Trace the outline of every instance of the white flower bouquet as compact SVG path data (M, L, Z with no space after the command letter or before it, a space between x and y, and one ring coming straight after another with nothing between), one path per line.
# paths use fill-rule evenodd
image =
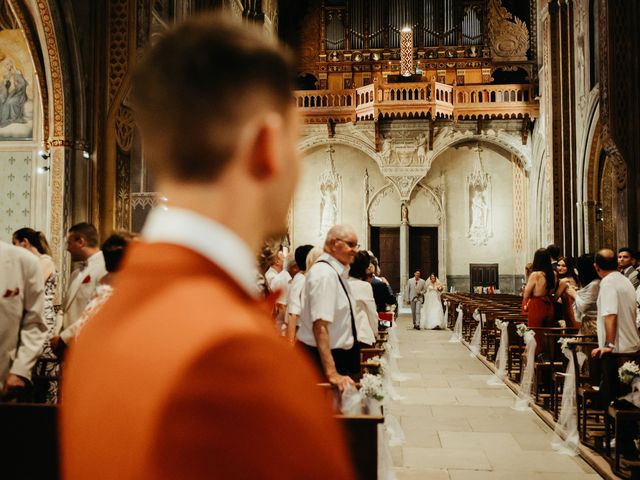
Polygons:
M527 325L523 323L521 323L516 326L516 329L517 333L520 337L524 337L525 335L529 330Z
M563 337L558 340L558 342L561 346L561 349L564 350L568 348L568 344L570 343L574 343L579 341L579 339L575 337Z
M364 395L366 397L381 401L385 398L385 394L383 382L382 377L378 375L364 374L360 381L361 387L361 391Z
M370 358L369 358L366 363L369 364L378 364L379 366L379 375L384 376L386 372L387 368L387 360L384 358L380 356L375 356Z
M640 376L640 368L637 363L631 361L627 361L619 368L618 373L619 378L623 383L628 384L632 382L634 378Z

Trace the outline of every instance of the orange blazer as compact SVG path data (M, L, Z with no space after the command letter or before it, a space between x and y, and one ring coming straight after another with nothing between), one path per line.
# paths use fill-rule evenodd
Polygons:
M218 267L192 250L180 246L158 243L131 245L111 299L83 329L76 344L70 348L64 372L61 412L62 477L68 480L183 479L352 479L353 475L342 432L317 384L318 378L308 360L275 335L268 305L255 301Z

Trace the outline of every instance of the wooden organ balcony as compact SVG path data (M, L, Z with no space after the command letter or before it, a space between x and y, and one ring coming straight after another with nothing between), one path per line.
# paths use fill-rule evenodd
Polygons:
M433 81L431 82L380 84L374 83L354 89L336 90L300 90L295 92L295 100L298 110L303 114L306 123L326 123L330 121L337 123L355 122L359 120L418 118L469 120L480 119L536 119L539 114L539 101L535 98L533 85L527 84L495 85L473 85L453 86Z

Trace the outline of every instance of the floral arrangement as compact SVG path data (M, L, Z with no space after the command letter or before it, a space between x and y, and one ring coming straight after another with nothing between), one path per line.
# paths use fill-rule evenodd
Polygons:
M636 376L640 376L640 368L636 362L630 361L626 361L618 370L618 374L620 381L626 384L630 384Z
M520 337L524 337L527 332L530 331L527 325L523 323L521 323L516 326L516 329L517 333Z
M495 322L496 327L501 330L506 327L508 326L509 322L497 319Z
M360 381L361 387L361 391L364 395L366 397L381 401L384 399L385 395L384 387L382 377L378 375L364 374Z
M379 366L379 375L384 376L386 372L387 368L387 360L384 358L380 356L375 356L370 358L369 358L366 363L369 364L378 364Z
M568 344L571 343L575 343L579 341L580 340L576 337L563 337L558 340L558 343L561 345L561 349L564 350L568 348Z

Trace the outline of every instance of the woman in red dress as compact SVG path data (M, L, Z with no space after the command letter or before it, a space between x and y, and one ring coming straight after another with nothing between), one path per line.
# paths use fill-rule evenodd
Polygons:
M532 269L532 273L529 276L524 292L523 309L528 313L528 327L551 327L554 323L554 313L553 302L551 296L552 290L555 284L555 280L550 257L546 249L539 249L535 252ZM536 351L536 355L540 353L544 342L544 335L539 335L536 339L537 344Z

